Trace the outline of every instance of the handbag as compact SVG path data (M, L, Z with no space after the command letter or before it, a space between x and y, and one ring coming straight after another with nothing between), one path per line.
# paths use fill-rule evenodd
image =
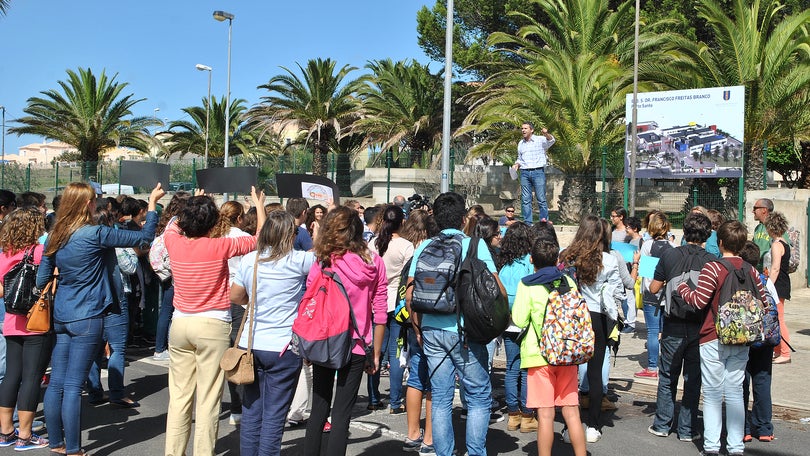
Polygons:
M39 333L46 333L52 330L52 314L57 283L58 278L54 277L51 281L48 282L42 291L38 299L28 312L27 317L26 330L30 332Z
M26 315L39 297L34 292L38 265L33 263L34 251L33 246L26 250L21 261L14 265L3 277L4 297L6 312L11 314Z
M252 352L253 335L254 333L253 322L254 310L256 305L257 285L257 274L259 253L257 251L254 265L251 298L245 313L243 315L238 333L234 341L233 347L228 348L223 355L220 362L220 366L225 372L225 376L228 381L237 385L252 384L255 380L254 358ZM245 324L246 318L248 321L249 331L247 349L243 349L238 347Z

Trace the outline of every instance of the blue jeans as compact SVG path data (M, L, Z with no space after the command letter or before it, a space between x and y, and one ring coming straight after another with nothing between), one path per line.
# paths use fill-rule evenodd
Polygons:
M111 313L103 318L104 323L103 336L110 346L111 352L108 362L108 384L110 401L118 401L124 398L124 375L126 351L129 323L128 306L122 305L120 314ZM103 396L103 388L100 378L100 362L103 362L104 352L104 345L100 344L98 354L91 365L88 377L88 393L90 400L100 400Z
M302 363L301 359L289 350L282 353L257 350L253 350L256 373L256 380L252 383L244 386L244 393L242 399L242 417L240 433L240 452L242 456L265 455L280 455L282 437L287 415L295 390Z
M772 365L773 347L749 348L749 358L746 368L743 392L746 406L745 434L756 437L773 435L771 383L772 379ZM747 406L749 398L749 390L753 392L753 402L749 414L747 410Z
M51 364L52 368L50 381L44 397L44 407L51 449L64 445L68 453L78 453L81 449L81 390L88 376L90 366L98 351L101 344L103 331L103 316L66 323L53 322L56 335L56 343L52 353Z
M643 309L644 317L647 330L648 370L658 370L659 346L659 335L661 328L663 314L659 306L643 303ZM659 309L657 316L656 309Z
M388 342L387 350L389 363L390 399L390 407L393 409L398 408L402 405L403 397L403 384L404 368L400 366L399 358L397 354L398 348L398 340L401 330L404 337L405 333L401 326L397 323L391 314L388 320Z
M379 390L380 378L380 371L383 367L388 356L389 327L386 324L385 328L385 332L383 336L383 343L381 349L381 359L379 365L379 369L372 375L367 375L367 391L370 406L376 406L380 404L382 398Z
M680 438L687 438L699 435L698 406L701 385L699 331L699 327L695 327L693 333L683 336L663 335L660 342L661 351L656 404L656 411L652 426L656 431L671 432L673 428L678 381L682 371L684 379L683 397L681 402L678 422L675 430Z
M166 283L172 284L163 290L163 295L159 310L155 339L155 352L159 353L168 349L168 337L171 320L174 309L173 305L174 287L171 281L163 282Z
M430 380L433 400L431 410L435 453L440 456L450 456L454 449L454 434L452 422L452 407L456 374L465 390L468 407L466 430L467 453L471 456L486 456L486 439L489 423L491 400L491 385L487 367L489 356L485 345L469 342L467 347L461 346L458 333L434 328L423 327L423 350L428 362L428 370L433 374Z
M526 408L527 386L527 369L520 369L520 345L515 342L518 333L509 332L505 332L503 336L504 346L506 357L506 368L504 384L505 392L505 402L509 413L520 412L527 413L530 411Z
M418 343L415 330L408 330L409 362L409 374L407 382L407 386L424 393L430 393L429 373L426 359L421 345Z
M607 394L608 389L610 366L610 362L611 352L609 347L606 347L604 359L601 370L602 389L603 395ZM588 394L590 390L589 386L589 382L587 374L588 368L588 363L578 365L578 369L579 391L583 394Z
M725 397L726 425L726 446L728 453L743 453L744 449L743 441L745 420L745 406L743 400L743 389L744 373L748 359L749 347L740 345L724 345L715 340L700 345L701 369L704 400L704 450L708 452L719 452L721 445L720 439L723 426L723 403Z
M524 221L530 224L533 222L532 201L532 192L534 192L538 202L539 212L539 220L548 219L548 208L546 198L546 178L544 169L536 169L530 171L524 170L520 170L521 198L522 214Z

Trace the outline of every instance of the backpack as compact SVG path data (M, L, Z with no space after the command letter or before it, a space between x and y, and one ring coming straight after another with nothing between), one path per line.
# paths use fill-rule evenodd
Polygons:
M673 248L669 241L662 239L653 241L650 251L650 256L660 259L664 252ZM642 289L643 301L645 304L658 305L660 300L659 296L650 292L648 288L649 284L652 279L648 278L644 278L642 281Z
M502 293L497 279L488 269L486 263L478 258L478 251L479 237L472 237L467 253L458 271L456 288L457 310L459 315L463 316L463 335L466 339L476 343L487 344L502 334L509 325L511 316L508 300Z
M461 256L463 234L450 235L441 233L431 239L421 253L416 261L414 276L414 289L412 295L411 309L415 312L433 314L449 314L456 313L455 282Z
M788 229L787 234L790 245L790 255L789 260L788 273L793 273L797 271L799 266L801 255L800 232L792 227Z
M549 292L538 342L541 354L548 364L560 366L585 364L592 357L595 349L595 337L587 304L579 292L575 282L571 277L565 274L562 279L551 284L543 285Z
M307 288L300 304L298 316L293 322L292 331L291 349L300 356L314 364L331 369L339 369L350 363L356 335L368 352L368 347L360 336L353 310L347 294L338 274L321 266L320 274Z
M13 314L26 315L37 300L40 297L33 292L36 287L36 278L38 269L38 265L33 263L34 253L34 248L32 247L24 252L23 258L6 273L3 278L4 297L6 312Z
M751 273L751 266L743 260L741 268L735 269L733 265L723 258L717 261L728 271L728 275L723 282L717 295L718 303L715 324L719 342L726 345L750 345L755 342L764 340L764 330L763 321L765 312L764 306Z
M779 345L781 341L781 336L778 318L778 309L774 295L770 291L767 282L767 278L764 274L760 274L759 278L762 283L766 298L765 305L765 311L763 319L763 324L764 340L752 343L752 347L756 348L767 347L774 347Z
M155 273L161 281L165 281L171 278L172 274L168 252L165 244L164 235L162 234L156 237L153 242L148 254L149 263Z
M410 315L407 309L406 302L406 298L408 275L413 258L411 257L405 264L401 272L397 296L397 305L395 306L394 315L395 321L401 325L406 326L410 326L411 322Z
M686 282L689 287L694 290L697 286L700 271L706 263L716 260L714 256L697 246L686 245L675 249L680 255L672 270L677 272L676 276L667 279L665 290L661 297L663 310L666 317L676 318L695 323L702 323L704 319L704 312L685 302L677 290L680 283Z

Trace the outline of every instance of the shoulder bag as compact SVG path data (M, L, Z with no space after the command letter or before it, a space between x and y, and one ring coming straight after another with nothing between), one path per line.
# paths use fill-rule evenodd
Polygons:
M252 384L255 380L254 358L252 352L252 347L254 330L253 325L254 312L256 304L257 288L257 276L259 252L257 250L254 266L251 295L250 301L241 321L239 330L234 342L233 347L228 348L223 355L219 366L225 371L225 376L228 381L237 385ZM247 349L243 349L238 347L245 324L246 318L248 321L249 331Z
M39 333L46 333L52 330L52 315L55 293L56 293L58 277L54 277L46 285L42 291L38 299L28 312L27 317L26 330L30 332Z
M25 250L23 258L7 272L3 278L4 297L6 312L13 314L26 315L37 300L38 296L34 292L38 267L33 261L34 255L34 247L32 246Z

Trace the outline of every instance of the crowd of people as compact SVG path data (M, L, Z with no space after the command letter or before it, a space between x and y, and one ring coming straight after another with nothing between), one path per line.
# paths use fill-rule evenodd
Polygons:
M0 191L0 272L4 275L29 254L38 267L36 287L57 280L52 331L43 334L27 331L25 314L5 313L0 392L0 445L21 450L49 447L53 454L81 455L81 394L87 391L89 405L108 403L125 409L140 406L127 391L124 373L127 342L140 323L147 283L156 278L162 288L153 359L169 364L165 455L185 455L194 423L193 454L214 454L224 387L230 391L230 424L239 425L241 455L279 454L285 427L306 426L301 455L345 455L352 412L366 373L367 409L404 415L408 429L403 451L450 456L456 451L453 404L457 388L462 402L467 455L485 455L488 426L504 420L509 432L537 433L539 455L551 454L555 409L560 406L565 424L560 436L580 456L603 435L603 413L617 408L608 391L611 352L619 335L637 333L647 339L644 367L636 376L658 380L656 412L648 432L664 438L674 432L682 441L703 441L704 454L719 454L725 406L725 446L730 455L742 454L746 440L773 441L770 393L772 365L790 363L789 333L783 315L785 300L790 299L788 223L769 200L758 200L753 208L758 225L751 241L741 222L723 220L719 212L695 206L684 219L682 240L674 239L667 215L653 210L641 221L619 206L610 212L610 221L591 215L583 218L572 241L562 247L546 212L536 224L518 219L511 205L500 218L491 217L478 204L468 208L462 195L444 192L431 202L396 197L392 203L363 208L358 201L312 206L302 197L265 205L264 193L251 191L249 206L232 200L218 207L204 191L176 192L159 215L157 202L166 194L157 184L145 202L128 197L101 198L89 184L70 183L48 213L43 194ZM415 294L424 288L419 259L441 239L457 242L456 261L463 261L473 241L478 242L476 255L495 278L512 311L512 320L501 336L486 344L465 339L461 333L463 315L417 311L412 306ZM292 328L305 292L328 269L341 279L357 326L350 361L337 369L309 362L291 347ZM759 297L778 306L782 343L776 347L719 344L714 322L720 288L730 273L721 260L755 278ZM577 289L586 303L594 334L593 357L578 366L551 366L538 350L538 335L551 285ZM253 348L255 382L239 386L227 382L220 361L230 345ZM505 417L493 395L492 362L499 344L505 350ZM35 433L41 381L49 365L51 370L43 404L48 440ZM671 289L666 286L689 267L697 272L697 281ZM663 306L676 296L690 307L681 314ZM655 258L654 275L644 276L638 270L645 257ZM387 403L380 391L380 375L390 377ZM104 363L109 372L106 395L99 375ZM679 377L684 376L683 399L676 400ZM704 393L703 420L698 420L698 400ZM637 309L642 311L646 335L637 323ZM754 394L751 410L747 411L749 389ZM451 300L445 288L436 300ZM548 149L554 139L543 130Z

